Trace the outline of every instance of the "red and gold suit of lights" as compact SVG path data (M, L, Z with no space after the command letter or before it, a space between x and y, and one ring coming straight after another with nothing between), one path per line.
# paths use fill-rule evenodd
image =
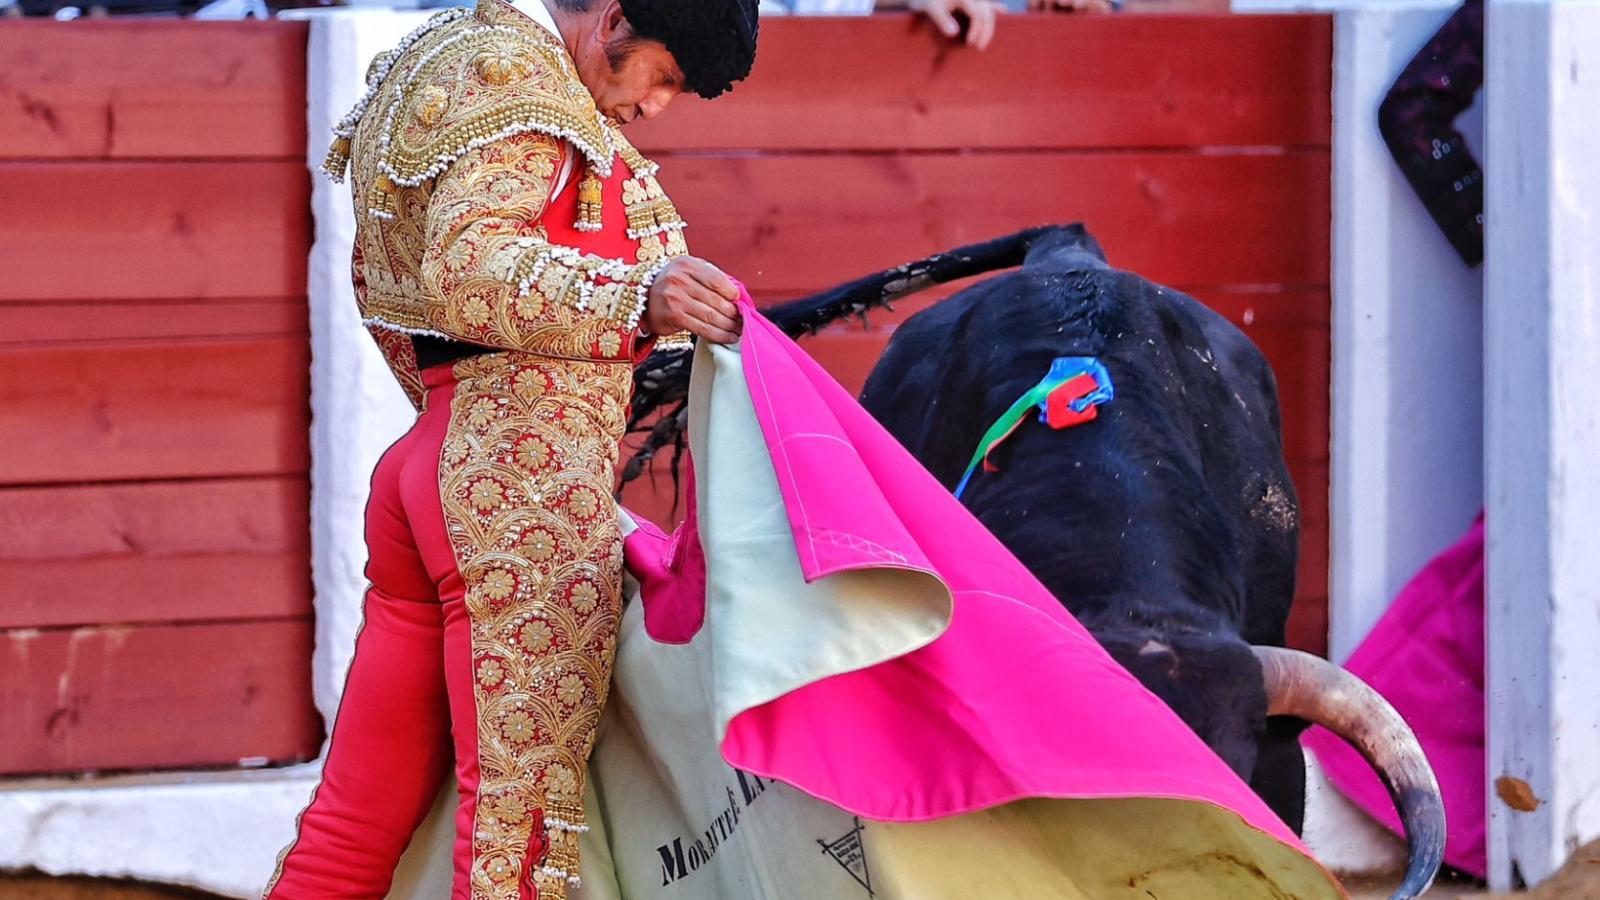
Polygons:
M321 781L264 895L275 900L385 896L399 858L453 766L460 790L452 900L554 900L577 882L585 765L609 684L620 611L622 539L611 491L634 365L650 347L637 328L649 284L664 260L686 252L680 220L646 160L599 114L557 39L501 0L481 0L476 9L443 12L372 64L366 96L340 125L326 169L337 178L350 168L358 224L352 271L363 318L420 414L411 430L385 453L375 472L366 523L370 588ZM418 371L412 340L418 334L482 345L496 350Z

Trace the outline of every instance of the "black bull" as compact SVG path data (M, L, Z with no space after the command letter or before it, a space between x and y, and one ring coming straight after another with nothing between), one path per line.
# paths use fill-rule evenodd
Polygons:
M929 258L764 311L781 328L796 336L937 283L1019 264L913 316L897 329L863 390L860 402L944 484L954 489L985 430L1062 356L1096 356L1112 374L1117 397L1091 422L1059 431L1028 421L992 456L1000 471L975 475L962 501L1074 614L1121 664L1168 704L1297 831L1304 818L1305 768L1297 737L1308 720L1331 725L1364 751L1380 771L1403 812L1413 857L1400 896L1415 896L1430 883L1443 851L1442 802L1414 739L1389 707L1343 670L1281 648L1294 589L1299 510L1283 456L1274 373L1257 347L1231 323L1189 297L1108 265L1097 243L1080 225L1036 229ZM685 395L687 357L658 355L638 371L635 424ZM625 476L634 477L656 451L681 435L682 408L661 418Z

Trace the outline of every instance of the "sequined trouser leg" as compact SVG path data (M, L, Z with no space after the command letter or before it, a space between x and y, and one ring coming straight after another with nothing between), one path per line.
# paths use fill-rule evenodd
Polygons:
M410 433L387 452L376 470L367 515L370 591L321 780L265 895L283 900L384 897L397 862L448 773L452 755L460 791L452 900L560 900L577 877L577 836L582 824L583 773L609 683L620 606L621 538L610 492L631 372L626 364L560 361L523 354L494 354L427 370L428 406Z

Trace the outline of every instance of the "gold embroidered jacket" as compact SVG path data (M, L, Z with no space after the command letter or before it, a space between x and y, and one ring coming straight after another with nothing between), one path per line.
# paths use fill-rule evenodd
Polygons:
M424 395L409 335L423 334L560 358L626 361L637 352L638 325L650 284L665 259L687 252L678 215L654 178L655 165L642 157L598 110L558 38L501 0L480 0L475 10L454 9L438 14L370 66L366 95L335 129L336 139L324 169L337 180L349 165L358 215L352 273L362 316L411 399L419 406ZM593 233L625 227L632 259L583 252L551 234ZM579 178L573 223L545 221L566 153L579 155L570 177ZM620 221L606 222L602 192L619 162L628 168L621 192Z

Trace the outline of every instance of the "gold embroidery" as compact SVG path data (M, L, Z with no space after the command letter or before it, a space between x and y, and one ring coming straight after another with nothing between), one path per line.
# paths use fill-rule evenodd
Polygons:
M629 365L555 360L508 352L458 362L450 428L439 470L444 517L465 587L470 621L481 779L473 833L472 900L516 900L518 880L531 876L542 900L560 900L577 877L577 834L583 830L582 776L609 684L620 612L621 534L609 495L632 374ZM540 842L549 841L543 860L536 857Z
M437 125L443 118L450 105L450 97L448 91L438 85L431 85L420 93L419 101L413 112L413 117L417 123L426 127Z
M685 223L655 177L659 167L641 154L617 132L615 139L619 154L629 168L631 177L623 183L622 194L628 225L628 237L641 241L641 262L646 240L655 236L666 236L668 240L663 250L661 242L651 241L654 257L683 255L687 250L681 235Z
M438 175L468 151L513 134L540 133L572 142L601 174L608 177L616 151L612 143L616 132L598 111L561 42L536 23L499 0L480 0L475 10L438 15L374 65L366 94L334 130L338 138L351 138L365 125L373 140L372 162L399 187L415 187ZM343 153L332 153L325 168L337 175L343 171Z
M600 231L603 227L602 207L603 203L602 182L592 166L586 166L584 176L579 185L578 190L577 220L574 224L575 228L582 231Z
M544 207L561 150L554 140L542 135L519 135L471 153L439 179L427 201L427 227L419 248L422 281L431 289L421 298L423 329L493 347L526 350L568 359L624 359L631 350L631 336L653 273L649 267L593 256L552 244L533 232ZM411 328L412 319L394 323Z
M531 74L535 64L527 55L510 46L498 45L481 50L474 59L474 67L480 78L487 83L502 86L515 83L527 79Z

